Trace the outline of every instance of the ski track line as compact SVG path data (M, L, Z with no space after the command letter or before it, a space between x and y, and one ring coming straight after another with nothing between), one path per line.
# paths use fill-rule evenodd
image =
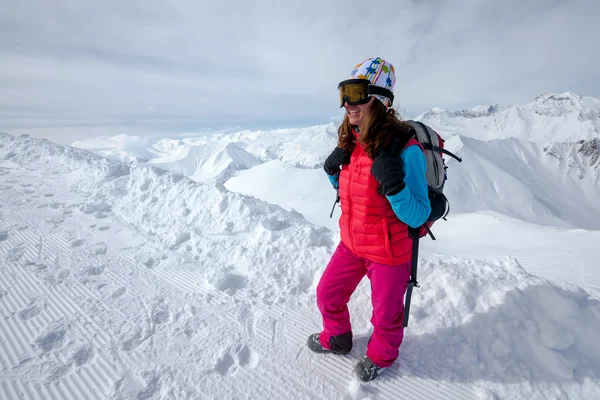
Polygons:
M109 366L108 362L102 354L103 347L99 347L98 342L94 348L96 353L92 362L98 365L92 365L91 368L87 365L80 368L80 373L85 377L84 382L92 382L94 385L88 385L92 391L98 392L96 389L108 387L107 382L114 382L114 377L118 376L117 372ZM76 321L71 323L74 329L83 337L92 337L98 330L90 331L84 329L80 323ZM74 373L60 380L70 385L74 385L80 391L84 390L80 388L81 382L74 378ZM69 398L89 398L88 394L84 397L77 395ZM62 362L66 364L65 357L60 357ZM101 383L98 379L99 378L106 383ZM68 383L69 379L73 380L73 383ZM64 318L64 313L59 316ZM61 397L65 398L64 393ZM77 390L72 389L74 393ZM93 368L93 372L89 370Z
M65 303L65 299L54 295L50 292L46 292L47 299L52 300L47 308L48 314L53 311L54 316L51 320L59 320L66 315L70 314L73 315L85 316L86 314L80 309L76 311L77 306ZM102 387L106 387L106 384L103 385L98 382L98 377L102 378L106 382L114 382L114 377L119 376L114 369L109 373L110 368L106 360L101 354L95 357L95 361L101 368L96 370L93 374L88 373L84 368L83 373L88 376L87 382L93 382L96 384L90 388L93 390ZM97 336L95 349L102 349L108 342L103 334L103 330L96 326L95 329L89 330L83 329L79 322L74 322L73 324L83 337L90 337ZM24 276L25 271L21 268L15 267L13 273L20 275L23 282L32 282L32 278ZM79 387L80 383L75 379L71 390L75 392L83 390ZM7 336L14 338L19 337L13 330L12 335ZM31 330L29 330L29 342L33 337ZM57 305L60 311L53 310L53 305ZM80 393L72 398L82 398ZM51 321L45 320L47 326ZM47 313L39 313L42 317ZM60 396L64 398L65 393ZM45 291L38 289L42 293ZM20 302L26 304L23 300ZM13 303L13 307L17 308Z
M79 297L83 298L88 297L92 297L99 302L103 302L96 294L80 284L73 282L73 287L62 287L61 290L72 291L79 295ZM70 249L65 240L52 241L62 246L58 246L59 250L66 253L72 253L74 252ZM82 257L78 257L73 254L71 254L72 260L74 259L82 261L86 261L87 259ZM118 281L122 278L114 273L114 281ZM121 316L126 317L120 310L110 310L117 311ZM132 283L123 281L122 283L126 284L127 283ZM103 335L103 331L100 331L99 334ZM107 309L111 307L104 305ZM84 312L80 310L80 313L84 314ZM108 342L108 339L104 339ZM109 272L111 275L113 274Z
M55 239L58 236L63 240L53 240L53 243L58 245L57 247L63 252L68 252L72 253L74 251L71 249L69 249L69 246L63 235L53 235ZM43 226L46 221L46 218L35 218L40 220L38 226ZM123 283L127 286L131 288L131 282L127 282L123 281ZM34 209L29 207L21 211L31 211ZM33 253L27 252L28 258L33 257ZM119 258L123 258L123 254L116 254ZM85 289L81 286L79 290L81 294L81 291ZM61 397L65 397L65 393L61 393ZM108 309L107 305L103 304L104 307ZM131 257L125 257L128 258L133 259L132 255ZM89 297L89 293L86 293L87 297ZM99 332L102 332L102 330L98 329ZM28 239L33 239L28 237L25 241ZM110 380L110 381L114 382L114 379ZM11 336L16 337L16 334Z
M105 382L113 382L115 377L119 376L118 372L113 368L110 367L109 362L102 352L110 343L104 335L102 330L98 326L92 327L96 329L83 328L85 325L89 326L93 324L82 324L78 319L82 317L86 317L85 313L74 304L69 304L67 298L62 296L57 296L53 293L48 291L43 294L49 299L46 309L34 318L42 317L46 314L53 314L53 318L45 321L47 326L68 316L75 318L70 324L79 334L82 338L94 338L92 341L96 352L93 363L97 364L91 367L95 372L88 371L87 365L80 369L81 373L88 376L86 382L93 382L90 388L93 392L108 385L106 383L102 384L98 379L99 378ZM29 335L20 335L28 342L32 342L38 332L31 332L29 329ZM70 373L70 377L62 378L63 381L71 379L74 381L70 384L78 388L80 384ZM24 270L17 271L24 280L32 282L36 278L26 277ZM64 363L68 360L62 359L61 361ZM81 398L78 395L71 398ZM86 393L85 398L90 398Z
M164 268L157 268L146 270L172 286L177 288L186 292L210 294L218 298L224 302L230 302L233 298L229 295L219 291L214 291L203 288L201 284L194 285L190 282L199 282L203 281L202 276L197 276L189 271L175 271ZM88 214L78 215L79 222L88 219L88 222L94 222L85 227L78 226L73 227L75 232L79 232L81 237L86 236L92 236L97 238L107 245L115 242L115 236L117 236L120 242L132 245L128 248L146 247L145 243L134 239L132 234L120 234L129 232L122 228L116 235L114 231L109 235L108 231L102 232L98 230L93 231L89 229L89 225L102 224L96 219L89 221L90 218ZM307 335L300 333L300 327L312 334L311 329L314 325L304 314L280 306L276 304L268 306L259 303L254 306L264 310L266 315L281 315L281 313L294 316L296 329L289 332L298 336L298 339L304 341ZM323 371L323 376L328 376L333 370L336 378L342 382L347 382L353 366L351 358L344 361L344 369L340 369L339 359L334 362L334 360L325 358L326 362L316 364L317 368ZM383 395L385 398L396 399L399 393L406 393L406 387L401 387L398 382L391 385L387 381L385 385L377 385L378 395ZM10 213L17 217L21 217L25 214L31 214L39 225L49 224L46 217L35 215L40 206L36 208L32 205L28 207L24 206L18 208L19 213L13 208ZM66 253L72 253L74 252L64 235L53 235L53 238L60 238L59 243L53 242L59 245L59 250ZM59 215L63 215L65 219L58 224L64 229L68 231L65 225L69 225L69 218L70 214L65 214L54 208L49 207L43 211L49 214ZM112 246L108 246L108 251L118 258L125 259L135 265L140 263L135 261L133 254L125 254L113 250ZM248 298L236 292L233 297L246 303L252 302ZM23 236L33 244L34 234L28 229ZM296 380L299 389L303 388L302 392L308 391L307 395L311 395L308 387ZM80 287L78 291L81 296L81 291L85 291L85 295L89 297L92 292L88 288ZM286 376L294 376L298 372L292 370L292 368L284 364L284 370L292 372ZM422 397L425 387L420 386L421 390L414 392L415 398ZM27 256L35 257L35 253L27 245L25 251ZM41 195L41 190L38 200L46 201L47 205L51 204L45 197ZM261 332L263 337L268 338L273 332ZM439 394L439 390L434 390L430 395L432 398ZM158 249L148 246L145 250L151 252ZM126 286L130 287L131 282L126 280L121 282ZM113 311L114 309L101 302L103 307ZM233 322L238 320L232 315L227 315ZM284 396L276 398L282 398L286 397L284 392L277 393ZM282 365L275 365L275 368L282 369ZM267 344L258 348L270 348ZM446 391L444 395L450 395L454 394ZM458 395L456 398L467 398L464 396ZM250 379L255 380L250 371ZM51 229L54 230L60 226L56 225ZM259 325L256 331L262 331ZM453 391L458 386L452 385ZM473 397L473 395L469 393L467 397ZM341 387L343 393L346 387ZM273 395L274 393L270 392L266 395ZM267 361L262 358L261 363ZM52 197L57 200L61 197ZM138 253L141 248L136 248ZM74 374L69 375L74 379ZM410 379L415 379L411 375ZM48 192L57 192L48 190ZM277 384L276 387L282 387Z
M135 262L134 255L125 253L131 249L136 249L136 252L145 251L151 252L158 249L148 246L147 241L131 234L123 235L108 230L104 231L89 228L90 225L98 225L98 220L94 217L90 217L89 214L77 214L77 220L84 221L89 224L88 226L73 225L72 214L64 214L55 210L46 212L55 212L54 216L64 215L67 218L52 230L61 228L67 232L77 232L81 233L85 232L86 236L93 238L97 241L92 245L106 244L116 244L115 236L118 236L119 242L123 245L120 250L115 250L107 245L107 250L120 257L125 258L130 261ZM61 250L66 251L70 250L72 246L69 238L62 235L58 235L61 245ZM14 217L18 217L28 212L34 214L34 207L24 208L21 213L11 212ZM40 224L47 223L47 218L31 215L30 218ZM122 220L117 222L123 224ZM109 219L105 218L102 221Z

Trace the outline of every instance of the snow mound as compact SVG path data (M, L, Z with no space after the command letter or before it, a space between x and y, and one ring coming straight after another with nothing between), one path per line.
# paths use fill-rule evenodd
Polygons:
M2 159L24 164L31 163L32 168L56 171L63 175L75 190L83 190L88 188L91 182L104 183L129 174L131 167L123 163L114 162L84 150L68 146L59 145L44 139L33 139L27 136L15 138L10 135L0 133L0 142L5 152Z
M595 344L600 328L600 301L578 287L569 285L556 285L527 273L515 259L505 258L492 262L461 258L441 259L427 256L420 267L422 288L415 291L415 303L411 311L410 336L402 347L403 360L411 366L429 371L434 379L471 383L484 382L483 386L501 398L523 398L531 396L550 397L553 392L546 384L560 386L560 382L570 381L571 396L575 398L590 398L591 393L598 393L598 387L587 393L589 379L598 380L597 371L600 371L600 348ZM518 384L516 393L503 393L505 384Z
M333 245L332 233L328 229L310 224L301 215L250 197L227 191L221 182L200 184L181 175L150 166L131 168L123 163L113 162L83 150L30 138L15 138L2 134L1 139L3 158L35 168L66 176L71 190L88 193L89 203L80 208L85 211L98 209L109 210L127 223L165 244L166 250L177 253L189 263L198 264L208 282L224 290L236 291L241 286L269 302L279 302L295 294L306 293L312 283L312 277ZM289 251L295 257L285 257ZM158 261L162 255L152 255ZM233 287L228 289L228 283L234 283Z

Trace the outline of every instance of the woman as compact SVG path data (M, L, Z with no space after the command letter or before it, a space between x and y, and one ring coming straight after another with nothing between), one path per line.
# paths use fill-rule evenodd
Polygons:
M324 168L340 197L342 213L340 219L341 241L322 275L317 288L317 304L323 318L323 331L310 336L307 344L311 350L320 353L348 354L352 347L352 333L347 304L356 287L365 275L371 280L373 312L371 320L374 327L365 356L356 364L355 371L360 380L369 381L377 377L383 368L391 366L397 358L403 337L404 297L410 277L412 244L408 227L418 228L426 221L430 213L426 175L426 163L423 149L413 137L414 129L399 120L392 108L395 77L393 65L380 58L370 58L355 67L349 79L339 83L341 107L345 107L346 114L338 132L338 145L327 159ZM397 136L401 144L407 143L398 157L390 155L390 139Z

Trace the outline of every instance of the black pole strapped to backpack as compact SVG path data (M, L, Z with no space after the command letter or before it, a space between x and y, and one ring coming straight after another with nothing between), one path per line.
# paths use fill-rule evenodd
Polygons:
M339 192L338 190L336 197L336 199L334 203L330 214L330 218L332 218L335 208L336 204L340 202L340 199Z
M411 237L413 241L412 248L411 274L406 293L405 305L404 310L403 327L408 327L408 322L410 310L412 292L414 287L420 288L417 279L418 261L419 239L419 228L414 229L412 227L409 231Z

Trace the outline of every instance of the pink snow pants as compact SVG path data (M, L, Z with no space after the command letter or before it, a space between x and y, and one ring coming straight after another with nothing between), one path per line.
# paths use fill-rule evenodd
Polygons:
M352 330L347 305L352 294L364 276L367 275L371 283L371 292L373 312L371 322L375 328L368 344L367 354L373 363L381 367L388 367L392 365L399 355L399 348L403 339L404 330L403 326L404 298L410 276L411 262L399 265L390 265L380 264L355 255L346 245L341 241L321 277L317 290L317 304L323 318L323 330L320 335L321 343L325 348L329 348L329 338Z

